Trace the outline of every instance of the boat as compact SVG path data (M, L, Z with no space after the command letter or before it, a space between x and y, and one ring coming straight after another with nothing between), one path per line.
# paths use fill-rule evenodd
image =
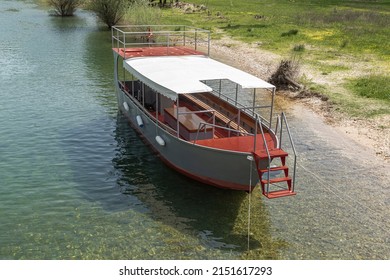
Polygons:
M297 156L285 113L274 116L274 106L275 86L253 75L214 59L210 55L210 31L194 27L171 25L112 26L112 48L114 59L114 79L118 107L141 137L159 156L162 161L175 170L193 179L214 187L251 192L258 186L265 197L276 198L295 195L296 160Z

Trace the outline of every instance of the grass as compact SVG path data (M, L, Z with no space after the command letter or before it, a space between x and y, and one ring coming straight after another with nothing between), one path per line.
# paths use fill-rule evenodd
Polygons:
M310 82L310 80L306 81L311 91L318 92L327 96L329 96L331 104L336 111L346 114L352 117L372 119L382 116L390 115L390 77L388 76L369 75L365 77L352 78L345 81L344 87L348 91L331 91L323 86L318 85Z
M370 98L375 99L381 100L386 102L390 102L390 82L390 77L382 76L370 76L351 80L348 85L354 93L362 97Z
M386 100L377 89L379 84L385 92L389 92L383 81L390 81L386 75L390 70L390 27L390 0L351 0L347 1L339 0L246 0L236 1L214 0L191 0L190 3L206 5L208 10L191 14L186 14L176 9L167 9L163 11L162 23L179 24L188 24L211 30L214 38L219 38L222 34L226 34L235 39L250 43L255 43L263 49L269 50L284 57L289 57L298 53L302 64L307 64L316 69L324 76L336 73L346 76L345 80L353 80L353 68L362 65L368 65L368 71L378 73L374 76L369 76L361 80L357 79L340 86L344 87L343 94L339 94L329 87L307 83L308 88L312 87L330 98L330 101L341 106L340 110L354 115L371 116L390 113L382 104ZM365 102L370 104L369 109L363 110Z
M144 0L138 0L133 3L125 16L125 20L130 23L138 25L153 24L158 24L161 19L162 14L160 9L156 8L152 8L149 6L149 2L148 2Z
M389 44L390 30L387 26L390 26L390 1L386 0L371 1L367 2L356 0L345 1L339 0L320 0L316 1L304 0L297 1L281 0L246 0L230 2L223 0L193 0L189 2L207 5L208 10L200 13L177 16L175 20L180 22L180 18L186 21L190 21L195 25L214 30L223 30L231 36L247 42L260 41L263 48L285 54L289 52L294 45L303 42L307 45L311 44L329 48L338 48L349 53L365 52L390 57L390 48ZM170 21L171 17L175 12L166 9L165 16L166 20Z
M319 69L321 69L322 74L329 74L333 72L346 71L350 70L350 68L349 67L344 65L339 62L335 63L330 61L320 62L322 61L314 61L311 63Z

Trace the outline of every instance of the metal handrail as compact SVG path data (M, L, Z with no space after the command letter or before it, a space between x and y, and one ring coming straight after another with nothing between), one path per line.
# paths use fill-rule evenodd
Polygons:
M230 123L234 122L235 119L237 119L237 122L236 123L238 127L238 131L240 127L240 122L241 110L239 109L237 114L235 115L231 118L229 120L226 124L226 126L229 126L230 128Z
M279 130L281 130L281 120L280 115L277 116L277 120L276 122L274 134L277 135ZM278 143L278 148L281 148L281 144L280 137Z
M202 113L212 113L214 117L213 116L213 121L215 124L215 112L217 112L213 109L209 109L211 110L201 110L195 111L183 112L177 111L177 134L178 138L180 134L179 131L180 127L179 125L180 121L179 119L179 115L193 114ZM214 135L214 130L213 133ZM200 123L202 123L201 121Z
M267 155L268 159L268 163L267 182L267 187L266 192L268 195L269 191L269 187L271 162L271 158L267 142L266 141L262 123L261 119L260 119L258 114L256 114L256 134L257 136L257 127L259 123L259 125L264 145ZM256 138L255 136L255 140L254 151L256 151ZM263 178L259 178L260 182L262 179Z
M112 26L112 47L117 48L121 47L125 48L131 46L139 46L146 45L150 46L155 45L164 46L168 47L176 44L185 46L192 43L195 50L198 50L198 45L207 44L207 56L210 52L210 31L198 28L182 25L122 25ZM166 39L160 42L133 42L140 36L145 36L153 34L153 37L165 37ZM142 30L147 28L149 30Z
M255 111L255 109L267 108L271 108L273 106L271 105L267 105L249 106L245 106L240 103L237 100L237 102L232 98L222 93L213 90L213 92L217 93L221 96L225 97L225 98L228 103L245 112L253 114L257 114ZM263 116L259 115L263 122L267 123L268 125L270 124L269 120L265 119ZM234 104L231 102L234 101Z
M297 154L294 142L292 138L288 122L286 116L284 112L281 113L280 132L280 138L279 136L280 144L280 148L282 148L282 138L283 122L283 120L288 134L292 150L293 150L294 156L294 168L292 182L292 187L291 191L294 191L295 185L296 170L297 160Z

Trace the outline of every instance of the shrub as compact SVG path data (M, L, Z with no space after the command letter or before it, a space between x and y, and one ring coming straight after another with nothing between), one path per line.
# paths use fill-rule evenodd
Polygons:
M289 89L296 90L301 88L301 84L300 86L295 80L298 76L300 67L299 62L296 58L292 58L294 59L286 60L282 60L279 65L275 72L274 72L269 80L270 83L274 85L280 89Z
M292 30L287 31L289 32L283 32L281 35L282 37L296 35L298 34L298 30L296 29L292 29Z
M345 48L348 44L348 40L343 40L343 41L340 46L340 48Z
M126 20L136 25L148 25L159 24L159 22L162 16L161 10L159 8L152 6L149 4L149 0L134 0L130 7L129 11L126 16Z
M132 1L126 0L95 0L90 2L90 7L103 22L110 28L119 22L125 14L129 6Z
M65 16L72 16L76 10L77 7L81 4L82 0L48 0L49 5L53 7L54 8L54 12L56 15L64 17Z
M303 44L298 44L300 45L296 45L293 47L293 51L298 52L303 52L305 49L305 45Z

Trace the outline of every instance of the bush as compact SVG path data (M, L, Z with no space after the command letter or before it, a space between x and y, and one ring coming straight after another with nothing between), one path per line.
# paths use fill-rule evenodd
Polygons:
M126 16L126 20L132 24L137 25L148 25L159 24L162 16L161 10L158 8L150 5L149 0L134 0Z
M296 45L293 47L293 51L298 52L303 52L305 49L305 45L303 44L298 44L300 45Z
M133 1L125 0L95 0L90 2L90 7L103 22L110 28L119 22L125 14L129 6Z
M288 36L297 35L299 31L296 29L292 29L292 30L287 31L289 32L284 32L280 35L283 37Z
M54 8L54 12L56 15L64 17L65 16L72 16L76 10L77 7L81 4L82 0L48 0L49 5L53 7Z
M300 86L295 80L298 76L300 67L299 62L296 58L294 58L290 60L282 60L279 65L275 72L274 72L269 80L270 83L274 85L280 89L287 89L296 90L301 88L301 84Z

